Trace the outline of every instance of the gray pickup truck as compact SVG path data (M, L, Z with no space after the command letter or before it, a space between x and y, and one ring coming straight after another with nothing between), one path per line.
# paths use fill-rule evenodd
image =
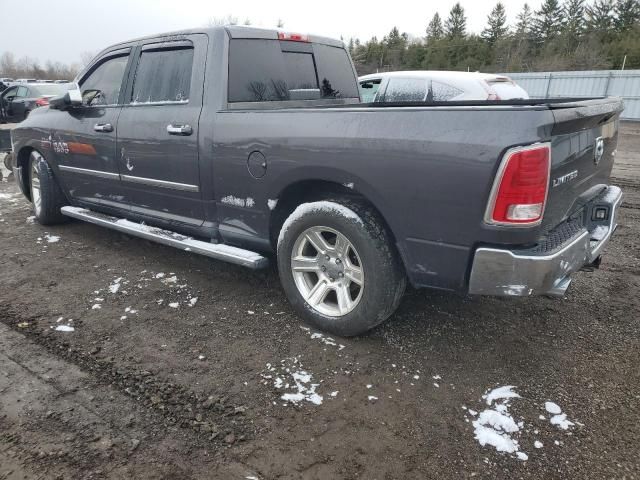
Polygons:
M608 184L616 149L621 100L617 98L361 104L355 70L343 43L331 39L246 27L218 27L154 36L121 43L104 50L76 79L78 87L34 112L12 132L13 164L16 179L41 224L54 224L70 216L203 255L255 268L266 267L269 258L276 258L282 285L293 307L313 326L340 335L357 335L385 321L399 305L408 279L411 285L465 293L507 296L563 295L575 271L596 265L615 228L622 190Z

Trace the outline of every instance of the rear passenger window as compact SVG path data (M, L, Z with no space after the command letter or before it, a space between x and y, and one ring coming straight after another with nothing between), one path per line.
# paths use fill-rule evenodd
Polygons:
M384 98L384 102L401 102L424 101L427 96L427 83L424 79L396 78L391 78L385 91Z
M147 50L142 51L134 79L131 103L178 102L182 103L187 102L189 98L193 57L193 48L175 48L177 49Z
M228 96L228 102L258 102L300 100L311 100L333 98L359 98L356 81L349 59L344 49L317 44L273 40L235 39L230 41Z

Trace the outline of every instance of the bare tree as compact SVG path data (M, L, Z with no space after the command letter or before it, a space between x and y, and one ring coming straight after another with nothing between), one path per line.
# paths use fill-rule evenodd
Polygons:
M96 56L98 52L90 51L85 51L81 53L80 58L82 65L82 67L87 67Z
M229 14L222 17L213 17L208 20L206 25L210 27L222 26L231 25L238 25L238 17L233 16Z

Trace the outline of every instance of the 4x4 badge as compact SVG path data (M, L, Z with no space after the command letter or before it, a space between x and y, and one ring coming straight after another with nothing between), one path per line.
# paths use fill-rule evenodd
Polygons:
M595 142L594 157L594 161L596 165L598 165L603 155L604 151L604 141L602 137L598 137Z

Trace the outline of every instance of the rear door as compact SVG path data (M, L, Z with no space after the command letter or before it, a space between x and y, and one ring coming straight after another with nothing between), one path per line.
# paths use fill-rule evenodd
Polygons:
M204 209L201 201L198 138L203 96L204 70L207 46L207 35L193 34L169 41L162 39L142 44L138 52L135 72L118 123L118 158L123 180L132 201L132 209L134 213L189 226L203 225Z
M116 151L116 128L118 116L121 108L119 104L127 76L131 48L113 51L105 55L94 64L79 82L83 97L83 106L60 113L60 118L49 140L55 156L62 180L70 194L75 198L84 202L120 209L128 209L124 191L121 186Z

